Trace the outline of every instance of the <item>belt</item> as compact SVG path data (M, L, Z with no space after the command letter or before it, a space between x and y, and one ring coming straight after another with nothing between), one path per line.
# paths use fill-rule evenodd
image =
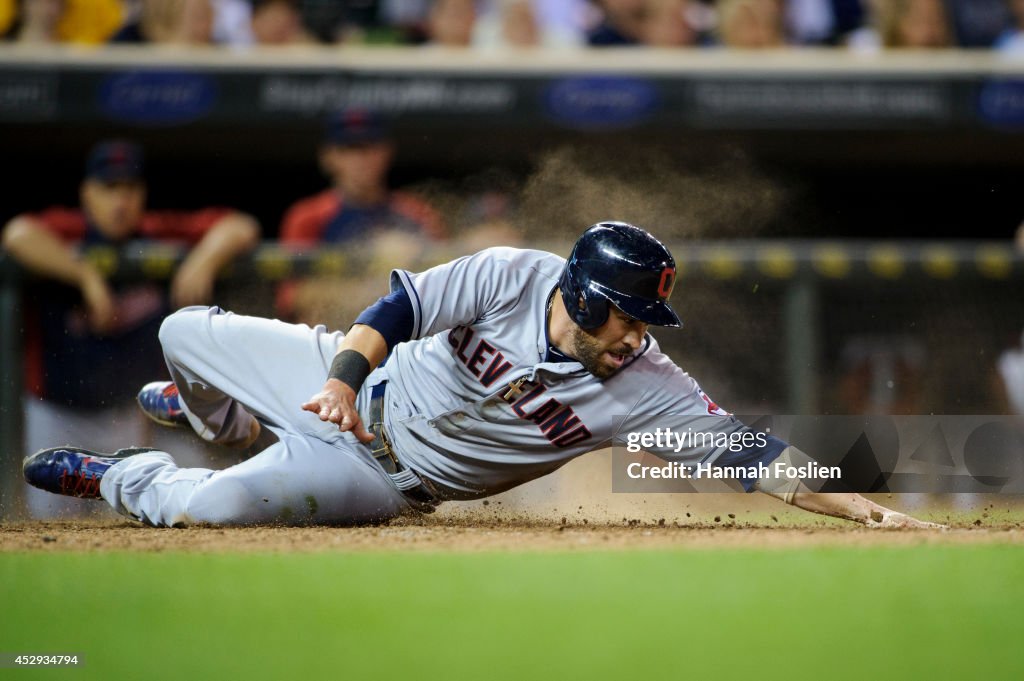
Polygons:
M369 411L370 423L368 428L374 439L370 444L371 452L378 463L391 478L401 493L421 511L432 512L439 504L441 500L433 485L401 462L395 453L384 426L385 393L387 380L372 387Z

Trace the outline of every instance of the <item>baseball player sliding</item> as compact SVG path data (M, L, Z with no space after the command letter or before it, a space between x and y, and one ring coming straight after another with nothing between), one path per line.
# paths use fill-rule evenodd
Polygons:
M708 400L695 381L663 354L648 327L681 325L669 302L676 269L670 252L646 231L625 223L605 222L590 227L575 245L568 261L547 252L495 247L416 274L398 269L391 274L391 292L363 312L347 334L198 307L183 309L164 320L159 336L174 383L149 384L140 392L139 403L150 417L164 424L189 424L204 440L244 448L262 440L269 429L278 439L252 458L222 471L179 468L167 452L136 448L105 454L68 446L43 450L25 459L24 475L31 484L54 493L105 500L119 512L150 525L308 523L353 524L377 522L411 511L429 512L442 502L490 496L553 471L579 455L623 440L621 415L714 420L721 433L731 436L749 429ZM796 479L741 478L746 490L759 490L807 510L848 519L872 527L941 528L884 508L856 494L819 494ZM760 436L744 449L714 447L650 450L670 462L738 467L781 461L797 465L811 461L804 453L771 436Z

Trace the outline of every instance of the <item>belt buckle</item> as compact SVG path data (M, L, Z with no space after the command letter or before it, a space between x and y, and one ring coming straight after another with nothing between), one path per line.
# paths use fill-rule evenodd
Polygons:
M385 433L382 422L376 422L371 424L371 429L380 441L380 447L371 449L373 456L378 459L386 457L397 464L397 459ZM371 446L376 443L371 443Z
M384 395L371 399L370 419L374 419L369 428L376 438L370 445L372 455L385 470L388 474L393 476L407 469L400 463L388 437L384 425ZM410 471L419 482L419 486L402 491L403 496L416 502L422 512L432 512L439 502L440 496L432 484L428 485L427 480L414 472Z
M371 418L377 417L370 425L370 430L375 434L375 440L371 444L371 455L390 473L398 473L401 467L386 434L383 421L384 415L384 398L381 396L371 401ZM373 446L378 444L379 439L379 447Z

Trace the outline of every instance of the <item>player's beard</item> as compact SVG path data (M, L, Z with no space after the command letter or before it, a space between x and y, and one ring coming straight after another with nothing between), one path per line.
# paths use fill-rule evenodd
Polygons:
M610 351L625 355L631 354L632 350L627 346L615 349L606 347L580 327L576 325L571 331L570 337L573 345L573 355L583 366L589 372L599 379L605 379L615 374L621 368L612 366L604 361L604 354Z

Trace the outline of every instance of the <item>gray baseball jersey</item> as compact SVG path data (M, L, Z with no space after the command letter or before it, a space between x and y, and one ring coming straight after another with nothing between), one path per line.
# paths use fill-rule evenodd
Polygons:
M546 252L495 247L419 273L394 271L391 284L406 290L414 308L413 339L395 346L387 362L369 376L355 404L368 424L372 389L385 380L385 426L400 461L422 477L433 481L447 499L468 499L497 493L557 469L575 457L623 438L622 417L631 416L631 429L652 429L670 415L677 426L691 419L706 426L710 414L719 433L746 431L746 426L711 403L695 381L663 354L651 336L617 374L600 381L576 361L548 362L547 305L556 288L565 260ZM165 320L159 335L171 374L180 392L183 410L195 431L210 442L245 442L255 417L280 440L249 460L221 471L179 468L167 452L141 453L113 466L101 480L100 493L117 511L151 524L305 522L357 523L388 518L417 507L402 491L409 480L388 475L364 443L299 407L322 385L344 334L200 307L181 310ZM702 447L644 447L663 458L688 464L769 462L784 446L776 440L760 450L735 452L713 443Z
M385 423L401 457L411 468L467 498L496 493L553 471L577 456L616 441L623 417L631 416L631 427L643 426L643 416L650 416L652 430L657 419L668 415L693 416L707 423L709 415L718 415L715 428L729 433L747 428L709 401L695 380L668 359L650 334L632 360L612 377L600 381L577 362L548 362L547 306L566 261L545 251L492 248L416 274L395 270L391 287L405 287L414 305L413 341L397 345L386 365L371 376L370 384L388 379ZM646 448L663 458L690 464L713 462L727 450L705 447L682 449Z

